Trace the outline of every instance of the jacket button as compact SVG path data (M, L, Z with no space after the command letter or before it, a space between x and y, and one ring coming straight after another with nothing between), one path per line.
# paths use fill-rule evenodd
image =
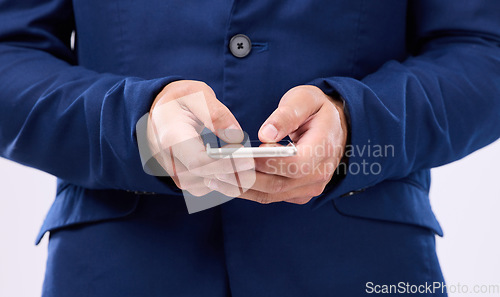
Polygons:
M229 44L229 48L231 52L235 57L242 58L246 57L250 52L252 47L250 38L247 36L243 34L238 34L234 36L230 40Z

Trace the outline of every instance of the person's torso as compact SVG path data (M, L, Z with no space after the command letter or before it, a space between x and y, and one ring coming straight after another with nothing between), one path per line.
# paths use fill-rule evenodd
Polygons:
M268 115L275 109L280 98L288 89L320 77L343 76L361 78L375 71L383 64L391 59L402 60L407 57L406 40L406 1L396 0L373 1L351 0L221 1L149 0L145 1L121 0L99 1L95 0L74 0L78 60L80 65L98 71L149 78L178 75L184 78L204 81L214 89L219 99L229 107L250 137L256 137L257 130ZM246 34L252 42L252 49L249 55L243 58L234 57L229 49L229 41L237 34Z

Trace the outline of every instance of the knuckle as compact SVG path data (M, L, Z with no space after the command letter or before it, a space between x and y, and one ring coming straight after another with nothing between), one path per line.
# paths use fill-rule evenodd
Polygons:
M206 83L202 81L193 81L194 85L196 86L196 90L199 91L201 90L202 91L208 95L214 95L214 92L212 88Z
M214 107L211 111L210 109L210 117L214 125L217 126L218 123L223 123L228 120L229 114L229 110L223 106L219 106L215 108Z
M193 85L194 85L198 88L210 88L207 83L206 83L202 81L191 81Z
M298 115L296 109L290 106L286 105L278 109L278 117L281 119L281 123L278 123L277 126L281 125L285 127L289 126L290 128L289 130L293 131L297 130L299 126L302 123L298 123ZM284 127L277 127L278 129Z
M179 81L179 84L176 86L179 88L185 93L188 94L201 89L208 88L208 86L205 82L192 80L186 80L182 81Z
M303 98L311 97L312 95L311 90L308 88L301 87L297 87L294 91L296 97L297 96Z
M222 105L218 105L210 110L210 115L213 120L226 116L228 114L228 110Z

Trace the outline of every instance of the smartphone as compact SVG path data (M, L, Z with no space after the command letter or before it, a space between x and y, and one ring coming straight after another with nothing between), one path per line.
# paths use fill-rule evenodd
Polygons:
M297 154L297 149L291 141L283 141L275 143L264 143L253 141L245 143L248 145L236 144L228 144L222 147L211 147L210 143L206 143L206 150L209 157L217 159L228 157L237 158L251 158L274 157L289 157Z

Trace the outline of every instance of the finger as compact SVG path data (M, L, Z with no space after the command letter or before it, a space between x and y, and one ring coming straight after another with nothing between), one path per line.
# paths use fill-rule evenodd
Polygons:
M220 159L213 159L208 156L209 163L203 165L197 168L196 165L189 165L193 168L189 171L199 176L205 176L203 177L212 176L218 174L233 174L237 172L245 171L250 170L254 170L255 167L253 159L249 158L235 158L227 157ZM198 158L190 159L190 164L194 164L197 162L205 162L206 156L201 156Z
M240 158L239 157L235 158L233 156L233 152L238 150L244 146L240 144L228 144L222 148L228 149L229 152L224 156L225 153L218 157L214 157L214 156L207 153L206 155L209 155L212 162L201 167L197 169L199 171L199 174L205 176L217 174L230 174L234 175L235 172L239 172L249 170L253 170L255 167L254 163L254 159L250 157Z
M273 194L276 193L281 193L291 191L297 188L313 183L324 181L324 177L312 175L312 174L300 179L294 179L277 175L262 173L263 172L248 171L244 171L238 173L240 183L243 187L248 186L252 180L252 182L249 188L256 191ZM235 186L239 185L232 175L216 175L216 178L221 181Z
M163 168L173 180L176 185L179 189L185 190L189 192L195 196L202 196L212 191L212 190L207 187L204 182L204 178L193 174L178 160L174 158L172 154L167 152L172 150L170 149L164 154L162 160L165 159L171 160L172 161L162 163ZM156 158L160 158L157 154ZM211 176L211 177L215 178L215 176Z
M210 189L221 193L227 196L232 197L236 197L240 196L243 192L244 191L240 187L225 183L220 181L215 178L205 178L204 181L206 186Z
M234 116L227 107L218 100L213 92L197 92L183 97L179 99L180 103L191 111L197 119L201 121L205 127L209 129L226 142L229 143L239 143L243 141L244 135L240 125Z
M180 179L176 177L174 180L178 188L184 191L186 191L195 196L199 197L207 194L211 192L212 192L212 190L206 186L203 180L203 178L199 177L195 177L191 178L188 180L184 178L185 179Z
M331 158L317 162L303 163L285 162L280 158L267 158L267 160L256 160L256 165L255 169L257 173L261 173L279 176L293 180L302 180L304 184L310 181L319 181L331 176L336 169L339 163L339 158ZM299 184L301 181L297 181Z
M255 165L253 159L249 158L241 158L233 159L229 158L215 159L211 158L206 154L206 149L200 136L178 143L170 148L173 156L185 168L191 173L200 176L207 176L217 174L224 174L247 170L253 169ZM178 137L179 134L171 134L171 137ZM178 170L178 174L183 171ZM173 142L178 142L174 140Z
M313 86L301 86L289 90L282 98L277 109L273 112L260 128L258 137L263 142L274 142L279 141L291 133L297 130L308 118L319 110L323 102L317 93Z
M343 131L336 121L334 116L329 112L334 110L329 110L325 108L319 111L304 125L299 128L295 133L300 134L300 138L296 140L297 155L284 158L262 158L256 159L256 170L263 172L280 175L293 178L301 178L310 173L316 174L323 172L323 163L327 160L334 163L335 169L343 153L344 144L343 141Z
M203 181L203 177L196 176L189 173L183 173L185 174L176 175L175 177L177 181L176 184L180 189L187 190L199 188L204 188L206 187Z
M244 191L245 191L251 188L255 189L255 185L257 177L256 176L258 173L253 169L251 170L243 171L235 173L229 174L217 174L213 177L219 181L235 186L240 187Z
M187 190L186 191L190 193L190 194L194 196L199 197L206 195L211 192L213 191L207 187L204 185L205 186L195 188L191 188Z
M302 205L306 204L311 201L311 199L314 197L302 197L300 198L296 198L285 201L287 203Z
M171 175L171 177L178 188L187 191L193 195L199 197L207 194L211 192L212 190L206 187L201 177L195 176L186 171L186 173L179 175Z
M265 193L253 190L249 190L241 194L238 198L244 199L257 202L263 204L267 204L271 203L280 202L298 201L298 199L310 200L314 197L321 195L324 190L325 185L322 183L317 183L294 189L293 191L289 191L282 193Z
M162 166L164 169L173 180L176 185L179 189L191 191L194 190L193 194L197 196L206 194L211 191L206 191L206 187L203 181L203 178L194 175L187 170L184 165L174 158L169 153L165 153L163 159L167 159L171 161L162 163Z

